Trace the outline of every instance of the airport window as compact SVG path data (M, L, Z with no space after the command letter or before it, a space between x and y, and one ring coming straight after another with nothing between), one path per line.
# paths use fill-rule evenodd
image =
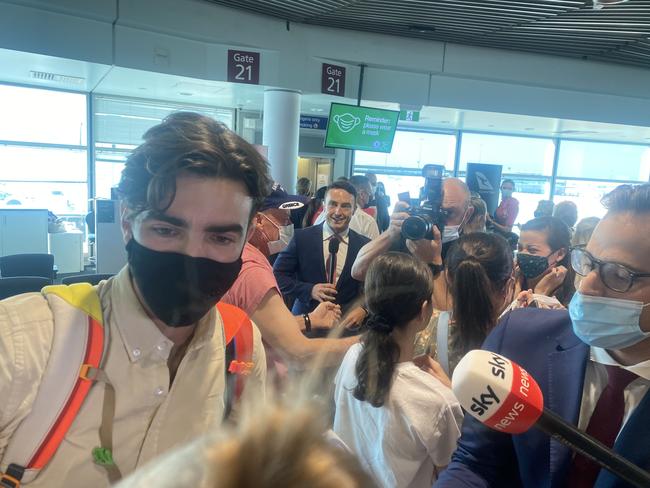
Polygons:
M418 198L423 182L421 175L421 168L427 164L439 164L445 167L447 176L453 174L455 156L456 136L452 134L429 133L410 131L397 131L395 137L391 154L361 151L355 151L355 159L354 172L358 174L372 172L378 175L378 180L384 183L387 195L391 198L391 211L399 193L409 192L412 198Z
M519 214L516 222L522 224L533 218L538 201L550 198L550 187L555 151L555 142L551 139L472 133L463 133L459 165L459 176L464 178L468 163L494 164L502 166L502 178L510 178L514 180L516 189L514 196L519 202Z
M0 207L23 208L46 208L62 218L68 217L74 220L87 213L88 185L86 136L87 138L86 113L87 97L83 94L5 85L0 85L0 104L3 108L0 114Z
M127 157L131 150L141 143L143 134L150 128L159 123L169 114L179 111L191 111L198 112L211 117L232 128L234 114L232 109L227 109L194 105L183 105L160 101L123 98L98 95L93 98L93 112L95 148L95 193L97 198L110 198L110 189L119 183L121 172Z
M0 85L0 140L9 141L77 146L85 146L87 135L86 94L65 92L8 85Z
M650 173L650 146L612 143L576 141L562 141L560 147L558 169L558 177L581 178L615 181L646 182Z
M355 167L374 168L378 170L385 168L395 169L401 168L412 174L419 174L419 170L426 164L436 164L443 165L448 171L453 172L456 139L456 135L418 132L410 131L397 131L395 137L391 153L384 153L361 151L355 151Z
M556 182L554 199L556 203L565 200L574 201L578 207L579 218L594 216L601 217L605 214L605 210L600 203L602 197L621 183L640 183L648 181L650 174L650 146L613 143L578 141L561 141L559 150L558 175Z
M587 217L598 217L602 218L606 213L606 209L602 206L601 201L602 197L621 184L620 182L613 182L586 180L567 180L558 178L556 182L554 197L554 201L556 204L562 201L569 200L574 202L578 208L578 216L579 220Z

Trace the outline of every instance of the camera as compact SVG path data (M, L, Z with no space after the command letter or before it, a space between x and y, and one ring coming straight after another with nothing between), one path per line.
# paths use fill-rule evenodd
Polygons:
M402 229L402 234L403 238L413 240L425 239L434 240L433 227L436 226L442 235L446 218L446 213L441 208L443 196L442 185L444 166L429 164L423 167L422 174L425 179L425 184L422 191L423 195L421 206L407 210L410 216L403 222Z

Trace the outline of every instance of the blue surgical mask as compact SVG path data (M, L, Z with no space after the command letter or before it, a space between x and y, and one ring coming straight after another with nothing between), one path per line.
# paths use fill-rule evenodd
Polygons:
M619 349L631 346L640 342L650 336L650 332L643 332L640 327L640 316L643 308L649 305L638 301L586 295L576 291L569 305L569 311L575 334L584 342L591 346L607 349Z

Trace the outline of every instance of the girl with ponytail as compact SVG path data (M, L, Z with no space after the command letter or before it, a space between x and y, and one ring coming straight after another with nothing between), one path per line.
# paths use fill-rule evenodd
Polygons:
M512 301L514 283L512 253L506 240L498 234L472 233L461 237L450 250L445 261L446 267L445 273L449 297L453 305L450 312L434 311L432 319L427 328L416 338L416 353L429 355L439 362L447 374L451 375L456 365L469 350L479 348L487 335L496 324L501 313Z
M433 278L428 267L412 256L401 253L389 253L375 259L368 270L365 281L365 297L369 315L366 322L367 332L360 342L349 349L337 374L335 382L335 409L334 430L355 453L380 487L430 487L439 469L447 464L456 446L462 415L462 411L438 365L429 358L414 358L414 343L416 335L427 325L432 313Z

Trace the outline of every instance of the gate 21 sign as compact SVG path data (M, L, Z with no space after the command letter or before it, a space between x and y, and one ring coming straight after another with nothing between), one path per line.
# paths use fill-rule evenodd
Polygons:
M346 69L345 67L323 63L322 66L321 89L321 93L345 97L345 85Z
M259 84L260 68L260 52L253 52L233 50L228 50L227 79L230 82L252 84Z

